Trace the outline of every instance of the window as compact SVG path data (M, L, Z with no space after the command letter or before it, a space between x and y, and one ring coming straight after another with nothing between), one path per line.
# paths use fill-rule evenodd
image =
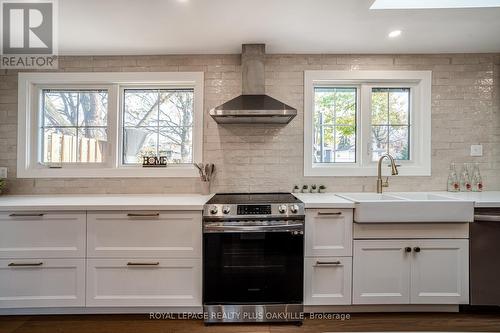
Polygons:
M19 73L19 97L18 177L24 178L49 177L196 177L197 173L192 163L201 162L203 117L203 73ZM168 168L142 168L142 156L167 156Z
M430 80L431 72L422 71L305 71L304 172L305 176L363 176L376 175L376 164L383 154L391 154L401 166L400 175L430 175L430 93L431 85Z
M372 88L371 95L371 132L372 136L371 145L372 161L377 161L383 155L388 153L398 160L410 160L410 153L409 149L410 141L410 88Z
M106 157L107 137L107 130L108 94L107 90L78 90L56 89L41 89L41 126L39 131L41 138L41 163L51 165L66 163L102 163Z
M314 123L314 163L352 163L356 162L356 121L357 99L357 89L345 87L314 87L315 98Z
M190 89L180 90L158 89L124 89L124 104L123 139L123 164L140 164L143 156L166 156L168 163L183 164L189 164L193 162L192 148L193 114L194 106L193 101L194 91Z

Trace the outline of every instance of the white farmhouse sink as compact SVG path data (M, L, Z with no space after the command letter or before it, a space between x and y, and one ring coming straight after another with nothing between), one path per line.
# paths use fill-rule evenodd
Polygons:
M349 193L337 194L339 197L355 202L354 221L358 223L391 223L412 222L416 223L425 222L473 222L474 206L473 201L465 201L456 199L442 195L423 192L394 192L381 194L373 193Z

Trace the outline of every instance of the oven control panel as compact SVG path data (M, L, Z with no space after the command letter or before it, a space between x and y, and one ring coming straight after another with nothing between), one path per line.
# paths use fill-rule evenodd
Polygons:
M237 205L237 215L270 215L271 213L271 205Z
M243 217L252 218L260 218L279 217L281 218L289 216L300 216L305 214L304 208L304 204L290 204L284 203L282 204L208 204L204 206L203 216L217 218L239 218Z

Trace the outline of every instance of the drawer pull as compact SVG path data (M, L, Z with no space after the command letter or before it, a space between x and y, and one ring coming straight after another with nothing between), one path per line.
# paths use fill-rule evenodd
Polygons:
M127 216L130 217L157 217L161 214L157 212L155 213L128 213Z
M9 267L34 267L43 265L43 262L31 263L15 263L13 262L8 264Z
M318 212L317 215L334 216L338 216L342 215L342 212Z
M322 266L320 267L331 266L338 266L343 264L339 261L335 261L327 262L317 261L315 265L317 267Z
M157 266L161 263L157 262L129 262L128 261L127 266Z
M45 215L42 213L13 213L8 216L12 217L42 217Z

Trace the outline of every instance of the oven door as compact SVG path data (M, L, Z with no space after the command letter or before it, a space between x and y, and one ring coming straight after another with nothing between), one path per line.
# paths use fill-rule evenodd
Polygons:
M304 247L303 224L301 229L293 228L254 228L247 226L240 229L236 227L213 229L203 235L204 258L203 273L203 290L204 304L208 305L219 304L303 304L303 281Z

